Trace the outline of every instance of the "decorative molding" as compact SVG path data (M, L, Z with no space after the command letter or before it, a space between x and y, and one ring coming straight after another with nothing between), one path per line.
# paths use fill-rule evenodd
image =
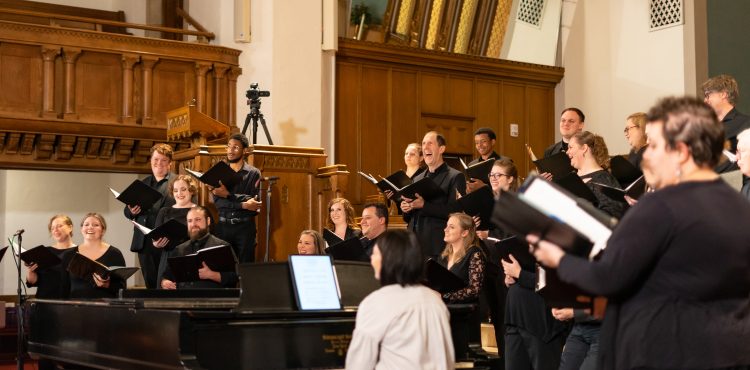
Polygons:
M55 152L55 159L61 160L65 161L70 160L73 155L76 148L76 136L65 135L60 137ZM77 159L83 157L82 153L80 155L76 155ZM83 146L85 147L85 143Z
M310 163L310 159L306 157L276 156L277 155L266 155L263 159L263 169L282 169L305 170L309 167Z
M35 159L48 160L50 159L54 151L55 145L56 136L51 134L42 134L37 136L39 137L35 150Z

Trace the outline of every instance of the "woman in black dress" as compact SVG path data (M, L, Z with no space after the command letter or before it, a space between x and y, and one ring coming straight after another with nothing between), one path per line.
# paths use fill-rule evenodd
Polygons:
M344 198L334 198L328 203L329 216L326 222L326 228L339 238L335 240L326 240L329 246L336 244L340 241L348 240L348 239L361 236L361 232L354 221L355 213L354 209L350 202Z
M560 278L593 294L606 296L608 300L602 326L598 369L750 369L750 317L748 309L750 305L750 227L750 204L720 179L713 169L721 156L724 140L723 128L712 109L694 97L661 99L648 113L649 122L646 127L649 141L642 163L647 183L658 191L644 196L621 221L611 235L601 258L594 260L570 255L554 244L529 236L528 241L537 245L535 255L542 264L557 269Z
M187 222L186 220L188 211L196 205L193 200L197 192L197 185L192 176L186 175L178 175L173 179L168 188L169 194L176 200L174 205L160 208L155 221L155 228L173 219L185 224L187 229ZM167 252L173 249L176 245L172 244L170 248L166 247L171 243L165 236L157 240L152 240L154 247L162 249L159 265L157 271L157 285L160 289L167 263Z
M71 249L63 263L66 268L75 252L107 266L125 266L125 261L121 252L115 247L105 242L103 238L107 228L106 222L103 216L97 213L87 213L81 223L81 231L83 242L78 246ZM83 278L70 275L70 298L114 298L118 290L126 288L126 282L112 275L106 279L94 273L90 276Z
M27 287L37 287L35 298L52 299L62 299L67 298L69 292L65 275L61 264L45 268L38 268L37 264L28 265L28 271L26 281ZM59 214L52 217L48 224L48 229L54 241L52 245L47 247L53 254L62 259L65 252L69 251L71 247L75 247L72 238L73 223L69 216L63 214Z

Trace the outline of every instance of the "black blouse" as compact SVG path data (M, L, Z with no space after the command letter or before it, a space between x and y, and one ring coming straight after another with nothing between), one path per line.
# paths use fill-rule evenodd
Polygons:
M466 287L456 291L443 294L443 299L450 303L459 303L474 302L478 300L484 278L485 261L480 248L476 246L472 246L467 251L466 255L454 263L449 270L464 281L467 285ZM448 258L441 256L438 262L443 266L447 268Z
M37 287L35 297L45 299L63 299L68 297L69 293L69 288L65 271L62 267L63 265L62 261L66 252L70 252L74 248L58 249L47 245L48 250L61 259L61 263L47 268L39 268L36 270L37 276L37 280L35 284L26 283L28 287Z
M175 219L182 223L186 225L187 214L191 208L176 208L171 206L161 208L158 213L156 218L155 227L157 227L173 219ZM157 289L161 288L161 283L167 263L167 253L161 253L159 265L157 271ZM174 246L170 248L166 247L162 251L167 252L174 249ZM151 243L154 241L150 240L147 242Z
M70 283L70 298L115 298L119 289L126 289L126 282L112 275L109 288L101 288L96 286L92 276L83 279L68 274ZM115 247L110 245L105 253L95 260L109 267L114 266L125 266L125 261L121 252ZM78 252L78 246L72 248L65 255L65 259L62 264L67 268L73 255Z
M617 188L621 188L619 183L607 170L599 170L582 176L581 178L593 192L598 202L597 208L614 217L620 219L628 208L627 203L617 201L607 196L601 192L600 188L591 183L597 183ZM591 179L587 183L586 179Z

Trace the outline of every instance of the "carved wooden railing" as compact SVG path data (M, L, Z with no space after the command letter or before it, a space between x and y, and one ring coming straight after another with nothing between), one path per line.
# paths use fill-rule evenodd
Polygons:
M0 80L4 82L0 94L0 168L82 169L121 172L148 172L146 164L151 145L166 140L166 112L181 107L194 100L197 110L231 127L235 127L235 94L237 78L241 72L238 62L240 51L219 46L146 38L120 34L6 21L0 21ZM189 143L175 145L177 149L189 147Z

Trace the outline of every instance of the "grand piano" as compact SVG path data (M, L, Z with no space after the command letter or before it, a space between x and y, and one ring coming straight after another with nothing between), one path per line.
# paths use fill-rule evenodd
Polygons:
M62 300L29 300L28 307L30 313L28 351L32 357L49 359L61 363L97 368L136 369L264 369L343 368L356 317L356 305L368 294L379 287L369 264L337 261L335 265L341 292L343 310L304 312L296 311L287 263L277 263L240 265L241 289L229 290L173 291L125 290L115 299L90 301ZM466 305L449 306L457 357L465 357L467 346L462 322L474 308Z

